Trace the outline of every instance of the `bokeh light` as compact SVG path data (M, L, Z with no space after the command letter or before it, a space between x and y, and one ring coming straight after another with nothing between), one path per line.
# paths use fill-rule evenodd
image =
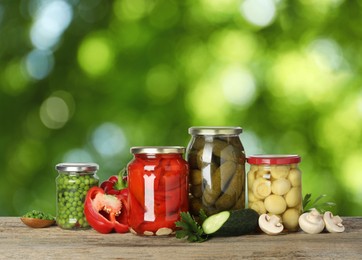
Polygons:
M106 157L111 157L116 155L122 152L125 148L127 143L126 138L122 129L118 126L112 123L106 122L108 123L104 123L95 129L92 136L92 143L96 150L101 156Z
M357 195L353 198L357 201L361 201L362 199L362 193L361 188L362 182L362 178L360 178L360 173L359 168L360 170L362 166L362 162L361 160L362 156L362 152L361 149L359 149L354 151L351 155L344 159L341 165L341 173L339 177L338 175L338 178L344 185L350 189L352 189L353 193Z
M2 85L3 91L11 95L18 95L24 91L28 85L29 79L29 77L23 65L23 62L21 61L14 60L7 65L4 70L4 78L5 84Z
M95 37L90 36L82 42L78 52L78 60L79 64L83 70L91 76L98 76L102 75L108 71L112 67L114 60L114 53L109 41L107 38L100 36L93 36Z
M25 62L27 71L30 76L35 79L39 80L43 79L48 76L49 72L50 73L53 68L54 64L54 60L53 56L51 52L46 50L39 50L35 49L28 54Z
M30 31L31 40L34 46L38 49L50 49L56 45L60 37L64 31L69 25L72 19L72 9L67 1L59 0L54 0L52 1L38 1L42 4L38 8L36 14L34 23Z
M256 91L256 84L254 78L252 74L246 70L241 68L231 66L230 68L226 68L221 77L221 83L223 90L224 95L227 101L238 107L245 108L252 103L255 97Z
M146 78L146 91L152 101L153 100L159 104L172 100L177 93L178 83L177 75L173 72L171 68L165 65L159 65L149 71Z
M254 25L258 26L263 27L267 26L272 23L276 15L276 10L275 1L273 0L246 0L242 2L241 7L241 12L247 21Z
M114 11L119 20L128 20L132 21L134 20L138 20L144 17L152 4L145 0L116 0L114 3Z
M40 117L43 124L47 127L51 129L58 129L64 126L69 119L70 115L70 113L69 108L67 104L62 98L55 96L51 96L44 101L40 108Z

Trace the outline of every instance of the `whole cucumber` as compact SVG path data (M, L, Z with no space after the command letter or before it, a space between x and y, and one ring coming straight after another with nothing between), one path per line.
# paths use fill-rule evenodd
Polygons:
M259 214L255 211L251 209L241 209L243 210L223 211L218 213L210 216L203 222L202 227L205 233L212 236L238 236L248 234L254 232L258 226L258 222Z

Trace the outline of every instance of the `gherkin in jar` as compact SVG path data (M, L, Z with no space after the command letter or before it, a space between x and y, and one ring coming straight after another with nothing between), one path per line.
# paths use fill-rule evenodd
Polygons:
M188 132L192 136L187 149L187 159L190 169L189 184L190 188L189 201L189 206L191 214L198 217L200 209L203 209L207 215L213 214L225 210L241 209L245 208L245 154L243 146L238 135L243 131L241 127L191 127Z

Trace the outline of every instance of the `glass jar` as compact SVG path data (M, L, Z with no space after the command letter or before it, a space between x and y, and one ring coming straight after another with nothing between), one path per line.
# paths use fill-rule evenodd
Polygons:
M191 214L198 217L200 209L203 209L208 216L224 210L241 209L245 208L245 154L244 149L239 137L242 132L242 128L238 127L190 127L189 132L192 136L187 149L187 158L190 169L189 179L190 189L189 205Z
M88 190L94 186L98 186L99 182L96 172L99 168L98 164L92 163L59 163L55 168L59 173L56 179L56 221L58 226L64 229L85 229L90 227L84 215L84 201Z
M128 198L129 208L129 226L132 233L140 235L171 235L175 230L175 222L180 220L180 213L188 210L188 167L187 162L182 158L186 148L177 146L158 146L154 147L132 147L130 151L134 155L134 159L128 164L128 182L129 194Z
M302 175L299 166L302 157L296 155L252 155L247 160L250 165L250 169L247 175L248 197L248 207L256 211L260 214L278 215L283 224L285 229L289 231L297 231L299 227L298 222L299 217L302 212Z

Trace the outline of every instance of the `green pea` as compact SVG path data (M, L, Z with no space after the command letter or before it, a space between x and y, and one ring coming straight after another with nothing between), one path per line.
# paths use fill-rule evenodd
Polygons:
M54 217L51 215L38 210L33 210L29 212L27 212L24 216L24 217L29 218L45 219L48 220L54 220Z

